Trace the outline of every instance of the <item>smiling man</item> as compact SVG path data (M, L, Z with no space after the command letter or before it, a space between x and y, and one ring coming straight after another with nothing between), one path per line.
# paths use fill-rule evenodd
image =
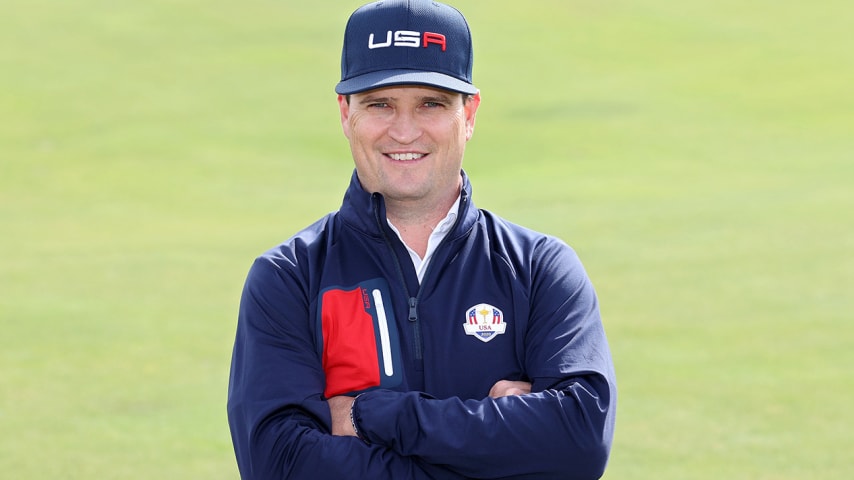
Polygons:
M610 453L615 418L616 388L612 362L593 287L574 251L561 240L520 227L473 205L471 183L462 168L465 148L473 133L481 95L472 83L472 50L468 25L457 9L429 0L388 0L365 5L352 14L345 30L341 80L336 87L343 131L350 144L355 170L341 207L258 258L249 271L241 301L229 388L228 414L238 465L244 479L405 479L530 478L593 479L602 476Z

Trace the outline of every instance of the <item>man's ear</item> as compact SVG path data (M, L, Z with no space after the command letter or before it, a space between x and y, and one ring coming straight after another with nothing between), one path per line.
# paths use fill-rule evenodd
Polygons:
M345 136L348 138L350 137L349 114L349 102L347 98L343 95L338 95L338 101L343 131Z
M468 141L472 138L474 131L476 117L476 113L481 101L481 96L479 91L474 95L470 96L464 104L464 109L466 121L466 140Z

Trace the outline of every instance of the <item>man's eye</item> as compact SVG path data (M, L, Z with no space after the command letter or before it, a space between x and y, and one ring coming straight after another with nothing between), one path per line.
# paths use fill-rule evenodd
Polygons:
M379 102L375 103L372 103L368 105L368 108L387 108L389 105L387 103L383 102Z
M430 108L435 108L440 107L443 105L441 103L437 102L425 102L424 105L425 107Z

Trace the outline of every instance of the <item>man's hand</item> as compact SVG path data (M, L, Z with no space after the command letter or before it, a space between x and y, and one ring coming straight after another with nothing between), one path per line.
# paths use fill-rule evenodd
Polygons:
M500 380L493 385L489 392L489 397L494 398L515 395L522 395L531 393L532 384L528 382L520 381Z
M357 436L353 427L350 416L352 405L355 399L348 396L336 396L328 399L328 403L330 410L332 422L332 434L340 436Z

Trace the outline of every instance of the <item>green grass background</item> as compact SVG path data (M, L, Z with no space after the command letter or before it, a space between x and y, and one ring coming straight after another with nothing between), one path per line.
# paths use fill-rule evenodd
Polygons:
M836 0L818 2L626 0L458 1L475 34L475 79L484 99L466 161L478 206L565 239L578 250L597 286L618 372L620 395L617 433L607 479L852 479L854 254L854 2ZM339 205L352 165L338 122L334 93L343 25L358 2L149 0L145 1L3 1L0 31L0 476L11 479L231 479L237 477L225 415L227 376L239 294L247 267L256 255Z

